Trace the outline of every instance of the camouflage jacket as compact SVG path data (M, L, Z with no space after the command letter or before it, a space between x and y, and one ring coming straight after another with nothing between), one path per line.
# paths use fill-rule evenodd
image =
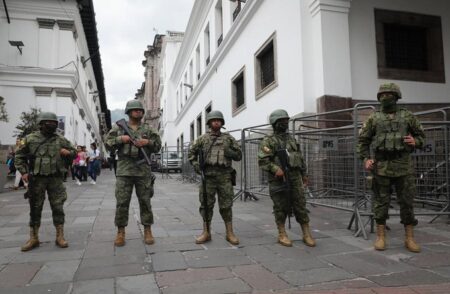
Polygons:
M47 137L39 131L37 131L30 134L23 139L22 140L15 156L15 165L21 174L26 174L31 170L34 175L49 176L54 175L59 176L67 171L67 167L76 156L77 152L74 146L63 136L56 134L52 135L52 137ZM70 155L63 157L59 154L62 148L66 149L70 151ZM26 161L31 158L30 162Z
M275 179L274 175L281 166L280 161L277 155L277 150L287 149L288 153L289 167L293 174L294 175L299 175L303 177L307 175L307 168L299 147L295 139L287 133L279 134L274 133L274 134L265 136L259 146L258 159L258 163L260 168L269 173L269 180L273 181Z
M362 160L375 159L375 167L374 172L378 175L395 177L407 175L413 173L413 169L411 160L410 153L414 151L414 147L406 145L403 141L403 137L407 135L413 136L415 140L415 148L421 148L424 144L425 136L423 128L417 118L409 111L405 109L400 108L392 115L377 111L371 114L360 130L357 148L357 152ZM372 146L373 152L373 157L370 152Z
M199 155L202 150L205 155L208 152L206 159L205 166L206 168L215 167L231 169L232 161L240 161L242 157L241 149L235 138L228 133L221 133L217 136L209 131L207 133L199 137L190 148L189 151L188 158L191 164L198 167L199 163Z
M145 163L139 164L136 163L143 158L138 149L132 143L124 144L119 136L126 134L119 126L115 124L106 136L105 139L105 144L108 151L113 152L117 151L118 158L117 165L117 176L134 176L141 177L150 176L151 174L150 166ZM145 124L141 124L136 131L129 127L129 128L134 138L141 139L148 139L151 143L143 148L149 157L151 153L159 152L161 148L161 140L159 134L152 128Z

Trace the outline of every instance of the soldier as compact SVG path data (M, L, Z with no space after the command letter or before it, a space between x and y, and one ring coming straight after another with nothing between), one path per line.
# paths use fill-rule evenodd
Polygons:
M127 124L134 138L130 138L118 125L114 125L106 137L106 146L110 152L117 150L118 158L117 167L115 197L116 197L116 207L115 224L118 228L117 234L114 244L117 246L125 246L125 228L128 224L129 208L133 187L135 187L137 196L139 201L141 223L144 225L144 242L149 245L154 243L154 239L152 235L151 226L153 223L153 215L150 201L154 193L152 175L149 165L136 163L141 159L139 149L137 148L143 148L148 155L153 152L158 152L161 147L161 141L157 132L145 124L141 122L145 111L141 103L137 100L132 100L127 102L125 112L129 118Z
M310 232L308 212L306 208L306 201L303 186L307 184L306 166L298 145L294 138L287 133L290 118L288 114L285 110L279 109L274 111L270 114L269 121L273 128L273 134L265 136L260 145L258 156L258 163L261 168L268 172L269 180L269 190L270 196L273 202L273 209L278 230L278 241L282 246L292 247L292 242L288 237L285 228L285 221L292 211L297 221L301 226L303 233L303 241L307 246L314 247L316 244ZM282 168L282 155L285 155L289 174Z
M204 221L202 234L196 238L196 243L201 244L211 240L210 225L212 218L215 201L215 195L217 192L219 205L219 211L225 223L226 231L226 240L233 245L239 245L239 239L234 235L232 223L232 207L234 194L232 183L232 161L240 161L242 156L240 147L234 138L228 133L222 133L221 129L225 123L223 115L220 111L212 111L206 116L207 124L210 128L207 133L199 137L191 147L188 156L190 161L197 173L200 173L200 167L199 156L202 151L205 159L203 172L205 176L207 207L205 207L203 199L203 190L201 185L199 193L200 206L199 210Z
M38 115L38 122L40 130L32 133L27 136L21 141L20 146L16 154L16 167L22 175L23 181L29 183L27 194L30 206L30 238L21 248L22 251L28 251L39 246L39 240L38 233L41 221L42 210L45 198L45 192L47 192L52 211L53 222L56 228L56 245L62 248L68 247L68 243L64 238L64 218L65 216L63 207L64 203L67 198L66 190L63 184L63 174L66 170L64 161L71 162L76 155L76 150L72 144L64 137L56 133L57 126L58 122L56 114L49 112L43 112Z
M425 137L423 129L416 117L409 111L397 106L397 102L402 96L398 84L390 83L380 85L377 98L381 105L381 111L377 111L370 115L360 131L357 149L366 169L373 174L372 189L374 193L373 206L373 211L377 226L377 238L374 245L376 250L385 250L386 246L385 236L386 220L388 216L392 186L394 186L397 196L397 201L400 206L400 214L401 222L405 228L405 247L412 252L420 252L420 247L413 239L413 228L418 222L415 218L413 208L413 200L415 193L415 181L413 175L413 168L410 153L415 149L423 146ZM374 152L374 157L370 153L371 144Z

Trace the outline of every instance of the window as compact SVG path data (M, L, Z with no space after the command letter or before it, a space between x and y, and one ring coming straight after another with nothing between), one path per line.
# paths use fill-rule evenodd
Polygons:
M208 128L208 126L206 122L206 119L208 115L212 110L212 102L210 102L205 108L205 130L209 129Z
M201 136L202 134L202 117L201 113L200 113L197 118L196 120L197 122L197 137Z
M255 54L255 78L256 98L260 97L276 86L276 64L275 53L276 49L275 38L275 32L269 38L261 47Z
M204 32L204 43L205 61L205 67L209 64L210 60L210 34L209 25L208 23Z
M197 80L201 79L200 78L200 45L198 45L196 49L196 72Z
M244 73L245 71L245 67L243 67L235 76L232 80L232 108L233 114L236 114L242 110L245 106L245 77Z
M441 20L440 16L435 16L404 12L375 9L375 20L378 64L378 78L430 82L445 83L444 59Z
M195 132L194 123L193 121L190 125L190 142L193 142L195 139Z
M223 17L222 0L218 0L216 5L215 8L215 34L217 42L217 47L219 47L223 39Z

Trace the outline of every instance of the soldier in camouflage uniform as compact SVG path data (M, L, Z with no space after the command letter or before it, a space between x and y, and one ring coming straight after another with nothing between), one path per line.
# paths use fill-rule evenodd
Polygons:
M373 206L374 217L377 224L377 238L374 245L376 250L385 250L386 246L385 237L385 230L393 185L397 195L397 201L400 206L400 214L401 222L405 228L405 247L412 252L420 252L420 247L413 239L413 227L418 224L414 216L413 199L416 193L413 167L410 154L416 148L421 148L424 143L424 131L419 121L410 111L397 106L397 102L402 96L399 88L394 82L380 85L377 98L381 105L381 111L374 112L365 122L360 132L357 150L364 163L365 168L373 174L372 189L374 193ZM372 147L374 153L371 157L370 147Z
M280 109L274 111L270 114L269 121L273 128L273 134L265 136L260 145L258 156L258 164L263 170L268 172L269 180L269 190L270 196L273 201L273 211L275 216L275 220L279 232L278 241L283 246L292 247L292 242L288 237L285 228L285 223L286 219L292 210L297 221L301 226L303 234L303 241L307 246L314 247L316 242L312 237L310 230L308 212L306 208L306 202L303 185L307 185L307 176L306 165L296 140L290 135L287 132L289 120L289 114L284 110ZM281 167L281 163L278 157L280 150L287 150L288 159L289 175L288 179ZM290 182L286 185L287 179Z
M234 245L238 245L240 240L233 234L232 219L232 207L234 194L232 185L231 174L233 170L231 166L233 161L240 161L242 156L240 147L234 138L228 133L222 133L221 128L225 123L223 115L220 111L213 111L208 114L206 119L210 130L205 134L199 137L190 148L189 153L189 160L198 174L200 173L199 158L199 153L202 151L205 156L205 169L204 171L206 184L207 202L207 207L204 207L203 196L203 190L201 184L199 193L200 207L199 211L204 220L203 233L196 238L196 243L201 244L211 240L210 226L215 202L215 194L218 193L219 211L225 223L226 231L226 240ZM205 209L207 209L207 215L208 219L205 218Z
M28 193L30 208L30 238L21 248L22 251L28 251L40 245L38 235L41 219L42 210L45 198L45 192L47 192L52 211L53 222L56 228L56 245L62 248L68 247L68 243L64 238L64 218L65 216L63 207L64 203L67 198L66 190L63 184L63 174L67 171L65 162L70 162L76 157L76 150L72 144L63 136L56 134L56 131L58 122L56 114L49 112L43 112L38 115L38 123L40 126L40 130L32 133L25 137L21 142L16 154L16 158L15 165L21 174L24 182L32 181L28 188Z
M116 196L116 207L115 224L118 228L117 236L114 242L116 246L121 246L125 245L125 228L128 224L129 208L133 187L135 187L137 196L139 201L141 223L144 225L144 242L149 245L154 243L154 239L152 235L151 226L154 220L150 201L154 193L153 187L152 174L150 168L147 164L136 164L141 158L138 147L143 148L147 154L158 152L161 147L161 142L158 132L141 122L145 111L141 103L135 99L127 102L125 113L129 116L128 126L135 140L135 145L130 141L132 140L118 125L114 125L105 138L106 146L111 153L117 150L118 158L117 164L115 198Z

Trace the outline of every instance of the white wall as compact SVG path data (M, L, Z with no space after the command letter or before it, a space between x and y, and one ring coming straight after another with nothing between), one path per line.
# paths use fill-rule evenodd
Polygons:
M349 20L350 24L350 37L353 99L375 100L379 84L387 81L378 78L375 33L374 8L403 11L425 14L441 16L446 80L445 84L437 83L430 83L410 81L395 81L401 88L403 95L403 102L440 102L449 103L450 85L449 81L450 77L450 1L444 0L433 0L429 1L413 0L398 0L394 1L384 0L373 1L367 0L360 0L356 1L352 1Z
M89 53L76 1L70 0L62 2L54 0L35 1L29 0L17 0L6 2L12 23L8 24L2 5L0 8L0 41L0 72L0 95L4 97L9 118L9 123L0 122L0 144L12 144L16 141L13 135L21 112L28 112L32 106L40 108L44 111L56 112L57 116L65 116L66 137L74 143L84 143L88 145L94 141L86 127L88 122L91 125L97 139L101 142L98 117L96 106L100 107L99 99L93 100L93 94L88 93L97 89L92 66L88 61L84 69L80 61L81 55L88 59ZM39 28L36 18L45 18L59 20L74 20L78 38L74 38L73 32L69 30L63 30L55 23L53 29ZM66 95L57 95L56 88L73 89L77 98L75 102ZM21 40L24 44L22 56L17 48L10 46L7 40ZM54 89L49 95L45 96L36 95L35 87L46 87ZM84 110L86 115L84 119L79 116L79 108ZM93 85L92 91L87 85L90 79ZM75 132L75 121L78 121L78 132ZM63 68L57 68L73 62Z

